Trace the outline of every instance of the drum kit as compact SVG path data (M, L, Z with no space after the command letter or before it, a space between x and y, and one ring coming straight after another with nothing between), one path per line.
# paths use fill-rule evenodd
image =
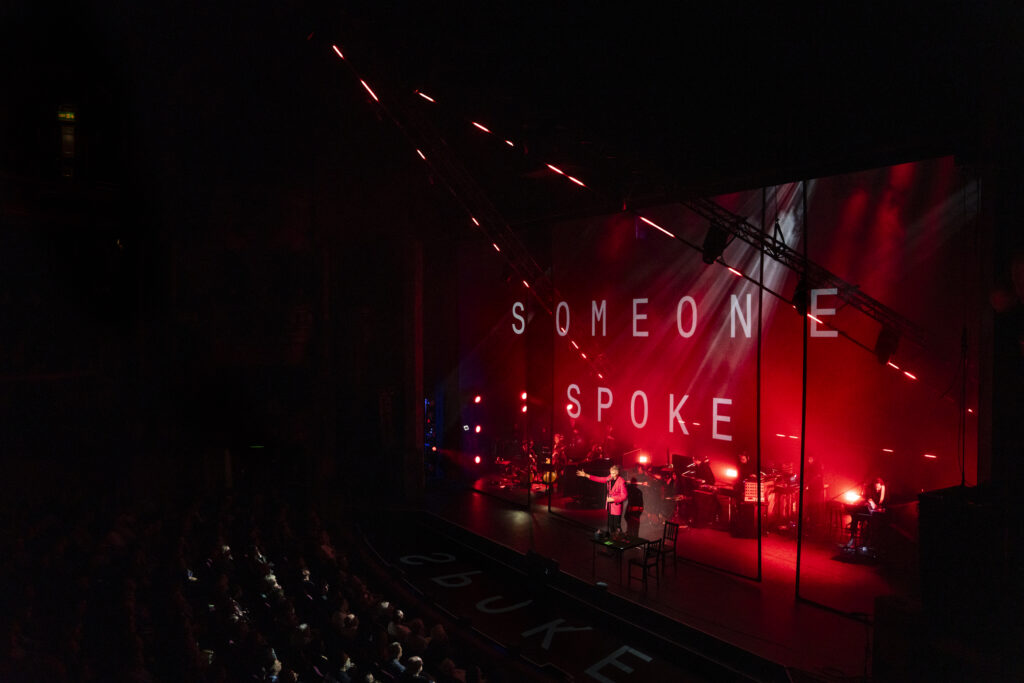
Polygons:
M530 446L520 454L496 458L495 463L499 468L498 487L503 488L525 487L531 485L536 488L545 488L555 483L558 478L558 471L553 467L551 448L541 448L539 454Z

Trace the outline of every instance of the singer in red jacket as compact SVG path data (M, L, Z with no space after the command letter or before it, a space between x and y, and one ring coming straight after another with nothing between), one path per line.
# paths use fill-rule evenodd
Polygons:
M628 496L625 480L619 476L619 467L612 464L608 477L592 476L581 470L577 470L577 476L584 477L598 483L607 483L606 507L608 512L607 524L609 533L614 533L621 530L621 519L623 511L623 504Z

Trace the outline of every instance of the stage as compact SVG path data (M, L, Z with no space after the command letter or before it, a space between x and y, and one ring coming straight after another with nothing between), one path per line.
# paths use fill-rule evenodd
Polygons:
M551 508L541 486L531 493L531 505L527 512L525 488L500 491L504 496L440 486L428 495L427 510L469 531L522 554L532 552L556 562L560 570L584 581L607 584L607 590L667 617L770 660L826 679L862 675L870 669L871 620L875 596L906 595L909 588L892 580L877 562L857 561L833 545L805 540L801 551L801 601L795 598L796 536L771 532L761 535L761 580L756 580L758 538L737 538L717 528L682 528L678 536L679 562L668 562L659 586L652 579L646 592L639 581L619 583L616 559L599 556L593 565L593 531L605 526L605 512L598 509L574 509L566 498L553 495ZM640 537L661 538L664 516L646 511L640 522Z

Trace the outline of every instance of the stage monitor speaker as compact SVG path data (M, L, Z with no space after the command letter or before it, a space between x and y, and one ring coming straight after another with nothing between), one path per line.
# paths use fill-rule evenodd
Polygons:
M734 537L743 538L757 538L757 514L758 504L751 502L744 502L739 505L732 520L731 533Z
M559 565L555 560L543 556L533 551L528 551L526 558L526 564L527 574L532 578L537 579L548 580L554 577L559 571Z

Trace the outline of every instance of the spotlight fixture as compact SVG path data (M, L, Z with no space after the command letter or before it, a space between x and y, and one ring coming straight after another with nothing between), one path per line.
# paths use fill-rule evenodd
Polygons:
M711 264L723 254L724 250L730 242L730 236L728 232L716 223L712 222L709 225L702 247L702 259L705 264Z
M883 327L880 331L877 338L874 350L877 359L880 364L885 365L889 363L891 358L895 353L897 349L899 341L899 336L897 332L888 327Z
M806 277L802 275L798 281L791 301L792 304L800 315L803 316L807 314L808 304L808 290Z

